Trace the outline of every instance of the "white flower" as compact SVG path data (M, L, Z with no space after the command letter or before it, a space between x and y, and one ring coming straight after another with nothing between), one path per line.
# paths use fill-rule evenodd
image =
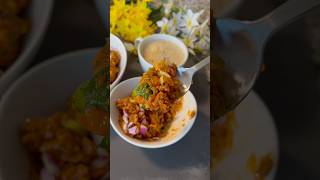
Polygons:
M173 5L174 5L173 0L168 0L168 2L164 4L163 3L165 16L169 16L171 12Z
M204 12L203 10L197 13L193 13L192 10L188 9L186 13L182 17L182 21L180 25L183 28L181 29L184 33L188 33L187 34L191 32L193 28L194 27L199 26L199 24L198 19L203 12Z
M186 46L187 46L190 53L194 55L195 55L194 49L195 47L195 43L197 40L197 36L196 38L195 34L193 30L190 34L183 34L182 36L182 40Z
M199 41L198 40L195 44L195 49L196 49L202 53L203 54L209 53L208 52L210 48L210 40L206 37L201 38Z
M174 20L168 20L168 19L164 17L165 18L161 18L163 19L157 22L157 26L161 28L161 33L169 34L175 36L179 33L179 30L178 32L175 24L174 26Z
M159 21L156 22L157 26L161 28L161 32L167 32L167 31L169 24L169 20L165 17L164 17Z
M177 12L179 13L173 13L172 15L172 19L173 23L175 26L179 26L182 22L182 16L181 12Z
M208 25L209 19L209 17L207 20L203 22L200 26L198 26L194 29L196 29L196 32L197 36L201 37L206 36L210 37L210 29Z
M167 34L174 36L176 36L180 33L179 32L176 27L177 26L170 26L168 29Z

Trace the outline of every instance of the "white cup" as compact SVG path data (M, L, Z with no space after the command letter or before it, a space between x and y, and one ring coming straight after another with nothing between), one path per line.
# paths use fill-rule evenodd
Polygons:
M143 56L143 52L147 45L153 42L158 41L167 41L171 42L179 47L181 47L180 48L184 54L184 58L185 57L182 62L182 63L177 65L178 67L183 66L186 62L189 56L188 49L184 43L179 39L173 36L164 34L154 34L143 38L139 38L135 41L135 45L137 49L139 60L141 66L144 72L145 72L150 68L154 66L146 60L145 59Z

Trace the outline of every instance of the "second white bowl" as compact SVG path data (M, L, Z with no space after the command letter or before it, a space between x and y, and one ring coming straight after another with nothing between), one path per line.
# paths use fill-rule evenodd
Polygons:
M0 79L0 96L4 95L3 94L8 88L23 72L34 59L34 57L40 45L49 23L54 2L53 0L33 0L30 5L27 9L26 14L26 18L31 22L31 28L26 37L24 41L23 46L19 55L13 64L3 74Z
M110 89L112 90L115 86L115 85L119 83L125 71L127 64L127 54L126 49L124 45L120 39L116 36L112 34L110 34L110 49L117 51L120 55L120 57L121 57L119 66L120 70L117 76L117 77L114 82L110 85Z

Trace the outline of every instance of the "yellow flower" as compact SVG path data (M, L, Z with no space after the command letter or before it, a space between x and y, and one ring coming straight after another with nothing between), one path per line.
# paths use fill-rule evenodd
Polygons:
M135 4L132 0L129 4L125 4L125 0L113 0L113 4L110 8L110 31L114 34L121 37L126 41L133 42L139 37L144 37L151 34L155 32L156 28L152 21L149 20L149 16L151 12L151 8L148 8L148 3L153 1L151 0L137 0Z

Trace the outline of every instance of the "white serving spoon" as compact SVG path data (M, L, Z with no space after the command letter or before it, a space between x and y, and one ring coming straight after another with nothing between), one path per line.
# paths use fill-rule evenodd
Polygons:
M180 81L183 88L183 95L188 92L192 84L193 75L198 71L210 63L210 56L209 56L204 59L200 61L200 62L189 68L184 68L182 67L178 68L178 78Z

